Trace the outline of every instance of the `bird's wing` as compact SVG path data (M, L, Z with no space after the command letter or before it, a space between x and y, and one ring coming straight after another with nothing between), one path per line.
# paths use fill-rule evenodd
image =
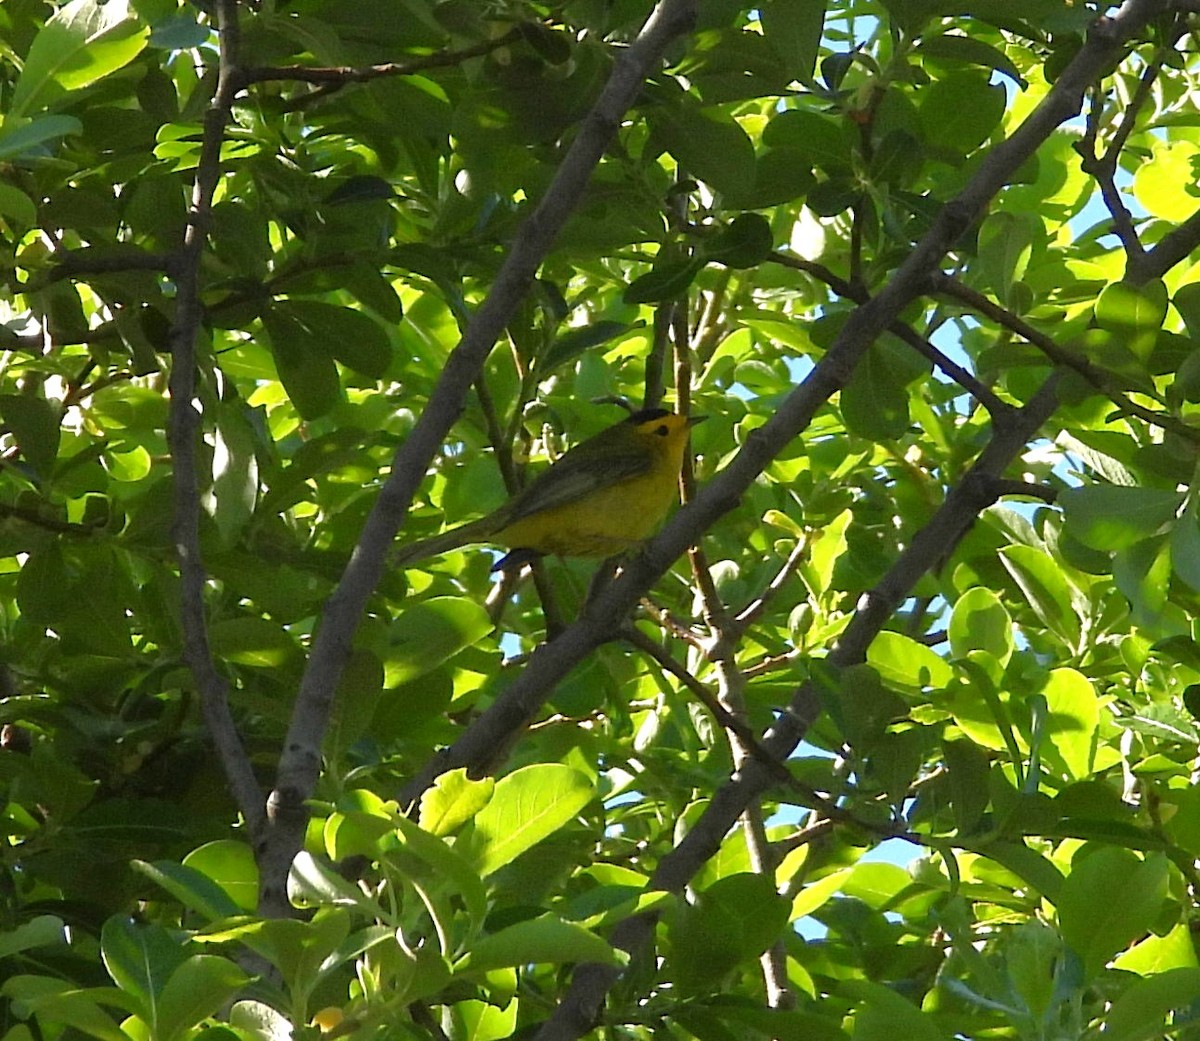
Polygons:
M600 451L577 451L589 446L585 443L565 454L514 497L499 519L506 526L540 511L565 505L576 501L593 492L647 472L654 462L643 445L619 446L607 445Z

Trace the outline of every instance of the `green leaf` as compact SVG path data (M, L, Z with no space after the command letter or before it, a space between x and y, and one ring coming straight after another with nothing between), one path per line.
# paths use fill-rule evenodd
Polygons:
M1200 592L1200 514L1196 509L1195 501L1190 501L1187 508L1171 530L1171 573L1180 578L1195 590Z
M1056 903L1062 888L1064 877L1056 864L1047 857L1019 842L989 842L984 849L989 858L1007 869L1027 883L1039 894L1052 903Z
M44 914L34 918L0 934L0 960L30 948L61 945L67 942L68 936L63 920L56 916Z
M0 394L0 417L12 433L23 455L42 480L47 479L53 470L59 449L61 432L60 427L60 409L42 397L22 394Z
M893 128L882 138L871 158L869 172L872 179L877 183L902 188L912 183L918 175L924 160L920 141L906 130Z
M649 118L655 136L677 160L683 173L708 183L716 191L736 195L750 191L753 187L755 172L754 146L746 132L733 117L720 110L682 106L675 108L653 110Z
M1200 282L1192 282L1179 287L1172 298L1172 304L1183 318L1188 332L1193 339L1200 338Z
M56 115L41 116L28 121L22 120L10 113L0 128L0 159L7 160L24 158L36 155L46 143L71 134L79 134L82 130L82 124L74 116ZM11 186L6 186L10 205L19 205L19 201L13 199Z
M450 1009L454 1030L448 1035L476 1041L501 1041L512 1036L516 1030L519 1002L513 1000L502 1008L482 1000L456 1001Z
M349 932L349 915L344 908L322 907L311 920L302 922L294 919L242 919L225 928L207 930L197 935L197 941L217 943L240 941L278 967L288 987L311 986L327 959L345 942ZM341 881L344 888L355 893L358 901L370 913L378 913L378 908L348 883Z
M908 428L910 420L908 395L888 357L878 343L873 343L855 369L849 382L840 394L840 404L843 417L849 430L858 435L873 441L894 439L902 436Z
M950 797L956 824L960 833L967 834L974 830L982 818L989 802L988 777L990 768L987 756L979 746L967 738L955 740L943 740L943 754L950 781Z
M380 324L363 312L347 307L341 307L315 300L291 299L276 304L277 319L292 323L291 336L295 347L318 351L323 347L336 359L347 367L372 379L382 379L391 363L391 348L386 332Z
M382 808L374 812L367 810L342 809L326 818L323 829L323 836L325 851L328 857L336 863L351 857L363 856L373 860L380 856L381 840L394 833L394 813L384 812ZM360 789L353 794L361 794Z
M157 1003L153 1035L157 1041L173 1041L215 1013L249 981L249 977L232 962L224 958L211 955L194 955L174 970Z
M786 147L768 149L757 156L754 188L749 194L736 196L735 200L738 204L754 208L774 206L804 197L817 183L810 164L800 151Z
M921 94L919 109L920 122L926 143L947 157L952 155L961 160L983 144L1000 125L1006 106L1006 95L1003 86L990 84L987 78L973 71L953 72L936 80Z
M790 911L790 919L794 921L811 914L830 900L841 888L850 874L850 869L841 869L803 886L794 898Z
M285 628L264 618L247 618L227 619L213 623L208 630L212 653L217 657L241 664L266 669L275 669L298 660L301 653L295 641Z
M1162 489L1093 485L1065 490L1059 498L1065 517L1065 531L1084 545L1097 550L1108 551L1123 549L1160 532L1176 517L1183 502L1183 493Z
M16 187L0 181L0 215L20 224L31 225L37 221L37 209L29 196ZM0 128L0 159L7 157L4 151L5 137L4 131Z
M125 0L71 0L54 12L34 38L11 98L6 119L32 113L53 104L67 92L80 90L132 61L145 46L149 31L135 20Z
M889 684L914 693L931 688L937 689L945 686L952 680L953 672L947 661L929 647L905 635L888 630L880 633L875 639L868 650L868 663L875 668L881 678Z
M1150 854L1144 860L1127 849L1107 847L1086 848L1077 853L1057 901L1060 928L1065 940L1083 961L1086 978L1091 979L1099 973L1112 956L1149 930L1151 924L1158 916L1167 895L1168 861L1163 854Z
M718 879L699 894L695 903L681 907L669 927L670 947L668 965L679 988L687 995L714 985L740 965L752 961L764 952L789 918L789 902L779 896L771 879L763 874L738 873Z
M806 110L788 109L771 118L763 130L762 141L771 148L786 149L788 154L798 156L805 165L836 174L847 170L851 164L851 151L850 140L841 126L833 120Z
M745 213L739 215L716 236L703 243L701 253L706 261L719 263L733 269L743 269L753 267L765 260L773 248L773 238L770 225L766 218L756 213Z
M186 50L198 47L209 41L213 34L213 27L209 25L201 25L191 13L182 13L162 18L154 22L148 42L148 46L171 50Z
M1160 280L1153 280L1137 286L1124 282L1114 282L1105 287L1097 299L1095 307L1096 323L1104 330L1123 335L1123 343L1141 362L1147 360L1167 314L1168 296L1165 284Z
M352 263L344 277L345 288L364 306L372 310L387 323L394 325L399 324L404 316L403 302L391 282L373 265L361 259Z
M227 914L255 910L258 902L259 876L252 849L244 842L232 839L220 839L203 844L185 856L182 863L187 868L194 870L218 886L236 910L221 912Z
M847 1035L841 1027L841 1018L812 1011L803 1012L730 1003L710 1006L710 1010L736 1029L740 1025L745 1024L759 1036L784 1041L847 1041Z
M592 783L585 775L564 765L548 763L524 767L498 780L491 800L475 817L470 843L470 859L483 877L487 877L561 828L591 801L594 795Z
M262 319L280 380L300 416L307 420L317 419L331 411L341 398L342 392L331 344L311 334L306 326L285 310L275 307L266 312Z
M462 650L475 644L492 631L493 625L484 607L475 601L456 597L436 597L407 607L390 627L387 657L385 663L385 686L392 687L409 682L429 672Z
M915 35L942 6L936 0L884 0L882 6L893 21L906 32Z
M260 485L257 452L259 443L250 421L243 412L241 401L225 403L219 411L214 434L214 449L212 496L214 507L211 513L227 545L232 544L253 515Z
M47 1021L77 1030L100 1041L129 1041L129 1037L109 1014L102 1009L101 1004L118 1007L127 1014L136 1014L137 1008L135 1000L113 988L98 988L80 989L70 982L43 976L17 975L0 984L0 993L22 1007L25 1011Z
M302 851L294 858L288 877L288 895L291 902L298 907L342 908L360 905L370 909L371 900L351 882L343 878L325 863L306 851Z
M758 7L765 38L782 62L789 76L807 83L812 81L826 14L827 4L824 0L796 3L791 0L767 0Z
M625 290L622 298L627 303L657 303L676 298L684 293L706 263L702 257L675 257L668 260L657 260L651 270L635 279Z
M1008 76L1023 89L1028 85L1017 67L1005 53L980 39L951 33L925 36L916 49L917 53L926 58L979 66L996 70Z
M839 686L836 692L827 688L823 692L827 700L827 707L849 743L861 752L870 752L879 737L896 721L904 716L906 708L904 700L895 692L882 684L880 675L870 664L851 666L838 674Z
M1195 191L1195 166L1200 156L1200 149L1193 141L1155 142L1149 161L1138 162L1133 179L1133 194L1138 203L1151 215L1170 222L1181 222L1188 219L1195 211L1199 200Z
M238 1030L239 1036L254 1039L258 1041L292 1041L295 1032L292 1023L282 1014L269 1005L259 1001L243 1000L233 1004L229 1018L230 1026Z
M475 781L468 778L466 768L460 768L440 775L432 786L423 793L420 802L419 826L431 834L438 836L451 834L473 817L489 802L495 790L495 780L489 776Z
M949 635L953 654L957 657L965 657L973 650L985 651L1003 665L1007 663L1013 651L1013 620L997 595L989 589L977 586L968 590L955 602L949 625Z
M201 872L189 866L166 861L159 861L151 863L135 859L132 863L135 869L162 887L185 907L211 921L235 915L243 911L252 910L254 905L240 907L223 888Z
M1062 568L1044 552L1032 546L1010 545L999 550L1000 559L1015 581L1028 602L1045 626L1070 647L1075 647L1080 637L1080 614Z
M440 886L454 890L465 906L473 931L481 927L488 911L487 891L481 878L468 858L457 846L451 846L401 815L395 822L404 849L410 852L428 867Z
M384 687L384 665L373 652L363 648L355 648L343 668L335 696L333 714L327 740L337 756L343 755L368 732L376 717Z
M638 327L643 323L631 323L608 320L600 320L595 322L569 329L556 337L543 358L538 359L537 369L543 372L551 372L594 347L607 343Z
M1007 301L1014 283L1025 277L1033 254L1034 242L1043 239L1045 234L1041 219L1035 214L1002 210L991 214L981 224L978 235L979 263L975 266L982 280L993 289L1001 300Z
M113 981L125 992L138 1000L143 1010L142 1016L153 1025L156 1004L171 975L186 959L186 954L176 938L159 925L136 923L127 918L114 915L105 922L101 935L101 954L105 967Z
M521 922L484 937L474 943L455 966L455 972L483 972L505 967L532 964L548 964L557 965L586 962L608 965L620 965L626 957L589 930L549 914Z
M1147 977L1177 969L1200 969L1200 960L1191 939L1191 933L1187 923L1181 923L1165 935L1161 936L1152 933L1117 958L1114 963L1115 967Z
M1063 953L1063 940L1051 926L1038 920L1028 920L1017 926L1005 947L1005 963L1008 977L1013 987L1035 1019L1042 1019L1053 1002L1056 988L1056 968Z
M949 1035L940 1030L933 1019L899 994L885 986L864 980L844 980L844 991L850 997L859 999L861 1003L854 1017L853 1041L895 1041L898 1037L908 1041L950 1041Z
M1106 1041L1143 1041L1163 1035L1164 1025L1172 1011L1194 1005L1200 990L1200 968L1178 968L1137 980L1120 994L1112 1004L1105 1017L1103 1037Z
M1157 623L1167 601L1171 572L1170 546L1165 535L1138 541L1131 546L1115 551L1112 560L1112 573L1117 587L1129 600L1134 620L1140 625L1151 627Z
M898 896L907 890L912 884L912 879L908 872L897 864L889 863L861 863L854 866L842 887L843 893L863 901L867 906L881 911L890 910Z
M1090 775L1093 743L1100 716L1099 701L1091 683L1082 673L1070 668L1060 668L1052 671L1043 692L1047 700L1049 714L1047 729L1055 757L1061 758L1073 778L1082 779Z

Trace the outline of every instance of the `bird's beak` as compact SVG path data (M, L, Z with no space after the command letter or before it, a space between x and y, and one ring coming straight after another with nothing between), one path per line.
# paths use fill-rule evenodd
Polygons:
M687 423L689 427L691 427L703 422L709 417L706 415L694 415L687 417Z

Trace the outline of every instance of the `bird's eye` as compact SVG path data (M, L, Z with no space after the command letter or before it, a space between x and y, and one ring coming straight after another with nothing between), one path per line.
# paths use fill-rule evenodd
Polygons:
M656 428L655 433L659 436L667 436L669 432L668 426L664 424Z

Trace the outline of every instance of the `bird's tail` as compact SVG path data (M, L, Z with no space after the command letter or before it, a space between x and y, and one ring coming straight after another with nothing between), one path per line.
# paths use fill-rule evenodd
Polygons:
M437 535L400 545L393 550L389 557L389 565L393 567L404 567L423 559L445 553L471 543L485 541L487 537L495 528L491 517L485 517L478 520L459 525Z

